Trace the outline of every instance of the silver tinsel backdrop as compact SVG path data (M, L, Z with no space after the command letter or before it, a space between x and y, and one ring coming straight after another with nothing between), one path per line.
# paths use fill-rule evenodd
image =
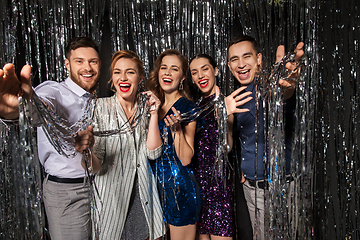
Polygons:
M294 231L282 216L284 209L282 194L284 189L275 189L271 198L266 200L270 210L267 214L268 237L272 239L360 239L360 222L358 214L360 210L360 168L359 164L360 122L359 46L360 34L359 0L353 0L254 0L152 1L148 0L138 1L119 0L99 1L64 0L56 1L32 0L2 0L0 12L0 66L12 61L19 71L22 65L29 64L33 67L32 73L34 86L46 80L63 81L67 75L64 63L64 45L73 36L86 35L93 37L100 46L100 56L102 60L102 72L98 97L111 95L107 87L111 55L119 49L132 49L143 59L147 75L152 68L157 55L167 48L176 48L189 58L200 51L214 56L220 71L218 84L224 93L229 93L237 86L227 69L226 46L232 37L243 34L251 35L259 41L262 52L268 62L274 62L276 49L279 44L284 44L288 51L293 50L299 41L304 41L307 64L305 81L298 82L297 101L292 169L296 187L296 206L299 211L299 220ZM39 177L31 177L39 171L35 163L26 162L28 168L22 171L10 171L14 165L25 164L6 143L18 141L19 146L24 139L17 139L0 123L2 144L0 159L1 172L0 181L0 239L37 239L42 233L41 224L33 224L33 220L44 221L37 201L42 192L38 186ZM26 180L29 185L13 189L13 185ZM8 209L28 209L25 211L13 212ZM13 201L20 198L27 201ZM17 127L9 126L16 132ZM23 174L27 179L18 177ZM27 136L34 134L30 131Z

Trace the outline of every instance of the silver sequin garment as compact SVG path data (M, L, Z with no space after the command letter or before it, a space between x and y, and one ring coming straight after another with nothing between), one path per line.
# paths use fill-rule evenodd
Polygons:
M138 175L139 191L141 202L147 221L150 233L150 239L154 239L163 235L164 230L162 213L159 199L156 187L156 182L151 170L148 159L154 159L160 156L162 150L162 146L150 152L146 147L146 142L148 119L144 113L139 119L139 122L133 132L129 132L103 137L96 137L94 148L94 152L99 158L102 163L101 170L95 178L95 183L98 189L102 204L100 202L99 196L95 194L96 201L99 214L93 214L92 218L94 222L99 224L100 228L100 239L120 239L124 226L129 207L131 193L134 186L134 181L136 174ZM118 129L124 125L130 127L125 114L120 103L114 94L113 97L98 99L94 114L94 131L104 131Z

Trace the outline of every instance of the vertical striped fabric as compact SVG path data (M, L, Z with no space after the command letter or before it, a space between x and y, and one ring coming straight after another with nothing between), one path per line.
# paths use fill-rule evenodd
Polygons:
M150 239L158 238L164 234L165 229L163 220L163 216L156 186L156 182L151 170L148 159L154 159L161 154L162 146L156 149L151 151L146 148L146 142L148 119L144 113L139 119L139 122L134 131L105 137L96 137L94 148L94 152L99 158L102 163L101 171L95 176L95 183L99 191L99 195L95 194L97 208L92 215L93 224L98 224L100 232L100 239L120 239L124 226L129 206L131 192L134 185L135 174L138 175L140 198L150 231ZM95 131L102 131L118 129L122 126L129 126L124 112L120 103L114 94L113 97L98 99L95 110L93 126ZM138 108L135 113L140 113Z

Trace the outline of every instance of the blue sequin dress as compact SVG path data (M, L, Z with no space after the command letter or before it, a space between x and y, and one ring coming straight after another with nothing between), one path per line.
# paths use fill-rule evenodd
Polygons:
M169 224L176 226L185 226L191 224L195 224L198 220L201 204L200 188L193 173L193 171L190 165L183 166L180 160L176 155L170 128L165 125L164 118L159 123L159 129L164 142L163 152L161 157L154 161L151 161L153 171L157 179L159 192L166 222ZM182 113L190 112L191 111L195 112L197 107L194 103L187 99L182 97L173 104L173 107ZM171 107L166 116L174 113L171 109ZM189 122L182 121L182 128Z

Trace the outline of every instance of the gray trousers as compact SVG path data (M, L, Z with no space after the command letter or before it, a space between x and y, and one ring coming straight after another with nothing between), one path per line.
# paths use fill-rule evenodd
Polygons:
M252 187L249 183L247 179L246 180L243 185L244 194L247 204L250 216L252 226L254 233L254 239L258 239L262 240L265 239L264 230L265 222L264 224L265 216L265 201L264 197L265 191L264 189ZM255 220L255 216L256 214L256 218Z
M91 235L90 205L89 192L90 189L88 183L73 184L65 183L60 183L49 181L46 177L43 183L43 199L49 226L50 235L52 240L88 240Z
M265 239L265 233L264 235L265 225L265 200L264 198L265 190L268 194L267 190L250 186L250 185L247 179L243 185L244 194L247 204L253 229L254 235L254 239L258 239L262 240ZM287 200L289 219L289 225L292 237L296 239L296 234L298 222L298 218L299 214L298 209L297 192L294 187L294 180L287 184ZM255 198L255 190L256 192L256 201ZM255 217L255 211L256 213L256 220Z

